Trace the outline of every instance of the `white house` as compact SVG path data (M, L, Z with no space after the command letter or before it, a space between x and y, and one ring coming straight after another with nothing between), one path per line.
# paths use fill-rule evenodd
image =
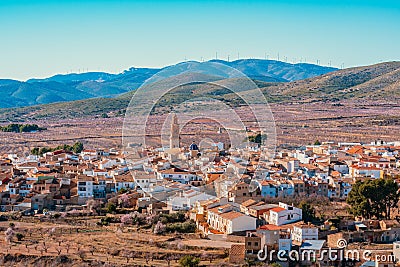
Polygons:
M202 178L199 174L198 176L195 172L190 172L182 171L175 169L169 169L167 170L163 170L158 172L158 174L159 178L164 179L170 179L177 182L184 184L192 184L196 186L201 184ZM195 183L198 182L198 184Z
M93 197L93 187L94 179L95 178L84 175L79 175L77 179L77 183L78 187L77 193L80 198L86 198Z
M186 211L193 207L197 201L202 201L212 199L216 198L214 197L216 196L209 195L203 192L199 192L191 189L191 190L186 191L177 193L175 196L171 197L167 200L167 206L168 210L173 211L177 211L182 210Z
M315 226L311 224L298 224L293 227L292 234L292 240L298 244L300 244L305 240L318 240L318 228Z
M210 209L207 214L207 222L209 226L213 229L221 232L225 234L231 234L235 232L254 230L256 229L256 218L249 216L237 211L237 208L229 204L224 205Z
M279 207L273 208L269 211L269 214L265 212L264 216L266 220L268 223L280 226L283 225L296 222L302 220L302 210L293 206L280 202Z
M115 185L115 189L117 192L122 189L134 189L136 186L136 184L131 174L129 173L126 174L116 175L113 176L113 181Z
M352 177L365 177L380 178L382 173L382 169L374 167L367 167L355 165L351 165L349 169L349 172Z
M92 150L86 149L82 151L80 155L83 160L93 160L98 158L98 154L96 150Z
M134 171L132 174L134 180L138 186L143 189L147 189L151 187L150 186L157 184L156 183L157 178L155 174L151 172L138 171Z

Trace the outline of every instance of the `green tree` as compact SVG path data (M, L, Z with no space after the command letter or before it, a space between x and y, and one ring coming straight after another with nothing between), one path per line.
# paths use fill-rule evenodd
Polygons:
M391 210L396 207L400 199L399 186L393 179L371 179L363 181L359 180L353 186L347 198L346 202L351 206L350 209L351 214L358 216L362 216L369 219L374 217L378 219L391 219Z
M106 209L108 213L112 213L116 211L117 208L115 204L110 202L109 202L106 207Z
M315 146L317 146L321 145L321 142L318 140L317 139L314 143Z
M316 217L315 215L315 211L312 205L306 201L304 201L304 200L300 202L299 207L301 210L302 208L302 217L305 222L311 222L315 221Z
M258 133L257 135L253 136L249 136L248 139L249 141L254 143L261 144L266 140L267 136L264 134Z
M200 262L200 259L190 255L186 255L181 258L180 257L179 263L181 267L198 267Z
M51 148L43 147L41 149L40 147L39 154L40 155L42 155L48 152L51 152L53 150Z
M125 188L121 188L118 192L118 194L121 194L119 195L127 193L129 191Z
M78 154L82 152L84 148L84 147L83 143L79 142L77 142L73 145L72 149L74 153Z
M41 155L39 153L39 149L40 148L36 147L32 149L31 152L32 155Z

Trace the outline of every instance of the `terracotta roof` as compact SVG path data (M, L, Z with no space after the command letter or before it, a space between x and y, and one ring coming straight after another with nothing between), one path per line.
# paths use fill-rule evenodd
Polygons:
M354 146L348 150L347 149L347 153L352 154L363 154L363 147L361 146Z
M239 212L234 211L230 211L230 212L220 214L221 217L228 220L232 220L243 216L247 216L246 215Z
M272 208L271 211L278 212L278 213L285 210L284 208L280 207L275 207L277 208Z
M241 206L246 207L252 206L253 205L257 203L258 202L252 199L248 199L250 200L244 201L241 205Z
M280 227L275 225L269 224L261 226L256 230L265 230L274 231L279 230L282 228Z

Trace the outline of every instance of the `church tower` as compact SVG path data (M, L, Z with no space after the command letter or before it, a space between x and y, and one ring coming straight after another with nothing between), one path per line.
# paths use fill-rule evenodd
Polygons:
M171 126L170 137L170 148L179 148L180 146L179 128L178 120L176 114L173 114Z

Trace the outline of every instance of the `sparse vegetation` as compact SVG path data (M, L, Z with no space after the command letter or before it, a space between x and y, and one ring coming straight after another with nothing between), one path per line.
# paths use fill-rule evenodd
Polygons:
M79 142L76 142L75 144L71 146L66 144L62 145L52 148L44 147L40 148L36 147L31 150L31 154L36 155L42 155L48 152L53 152L59 150L63 150L76 153L77 154L82 152L84 148L84 147L83 143Z
M183 267L198 267L200 263L200 259L190 255L184 255L179 261L180 266Z
M27 132L42 131L47 129L45 128L37 126L39 125L33 124L8 124L10 125L0 127L0 130L4 132L8 132L23 133Z

